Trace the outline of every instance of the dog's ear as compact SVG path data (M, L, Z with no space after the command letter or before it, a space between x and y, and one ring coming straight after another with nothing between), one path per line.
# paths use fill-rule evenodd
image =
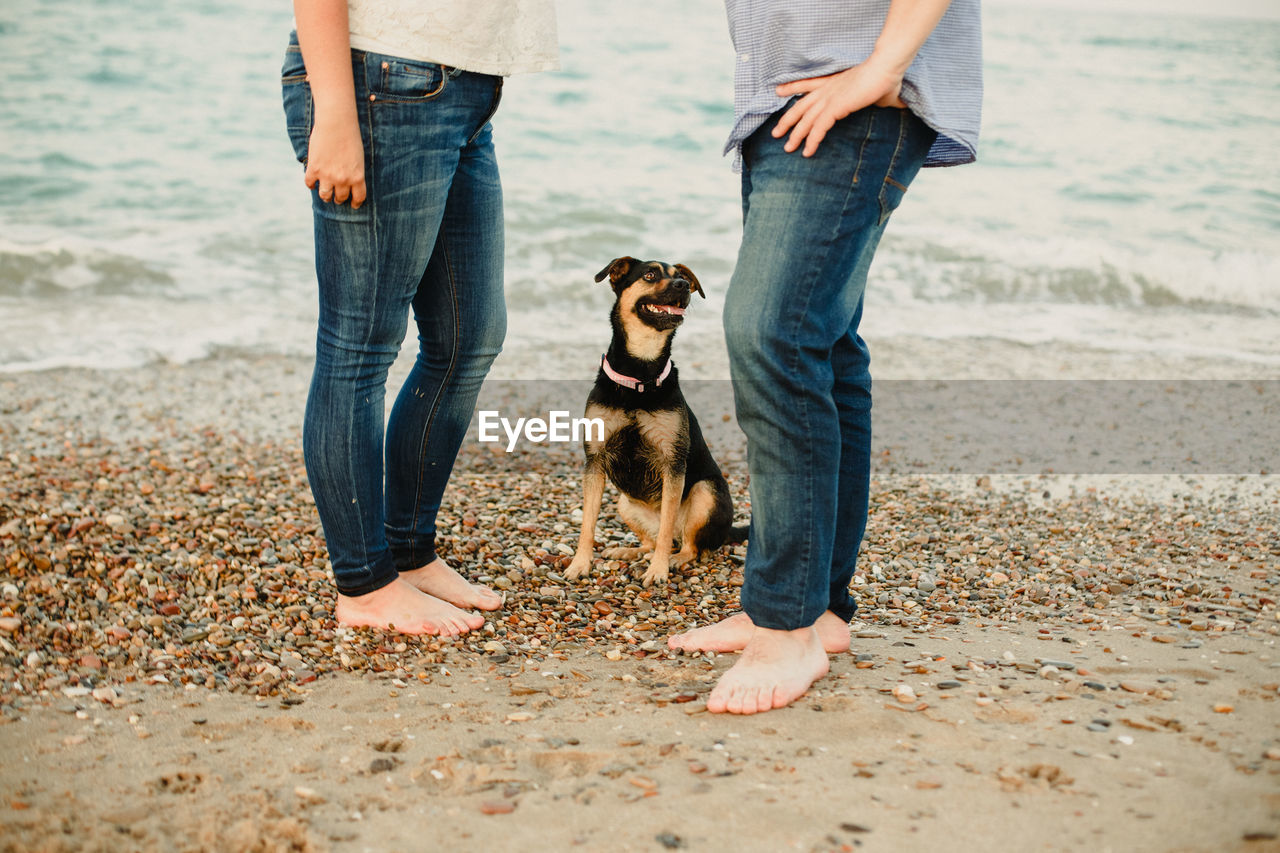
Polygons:
M682 264L677 264L673 267L678 273L690 283L692 291L697 293L705 299L705 294L698 280L691 270L686 266Z
M600 282L608 275L611 285L616 284L618 280L627 274L633 264L640 263L637 259L629 256L626 256L615 259L601 271L595 275L595 281Z

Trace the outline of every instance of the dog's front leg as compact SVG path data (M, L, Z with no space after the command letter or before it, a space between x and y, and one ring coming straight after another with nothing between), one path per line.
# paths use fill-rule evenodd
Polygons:
M662 494L656 545L648 569L643 577L643 584L647 587L656 582L665 582L668 578L673 538L684 485L684 472L679 473L663 473Z
M583 479L584 497L582 512L582 525L576 553L566 573L566 577L571 580L576 579L589 573L591 566L594 543L594 531L601 506L605 482L605 476L602 466L593 458L585 464Z

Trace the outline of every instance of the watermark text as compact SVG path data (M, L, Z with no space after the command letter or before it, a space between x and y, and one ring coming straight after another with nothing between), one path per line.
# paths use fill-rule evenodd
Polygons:
M498 432L500 426L506 438L506 452L513 452L521 436L530 443L604 441L604 421L599 418L571 418L568 411L549 411L547 417L517 418L514 424L496 410L483 410L479 412L478 440L483 443L494 443L502 440Z

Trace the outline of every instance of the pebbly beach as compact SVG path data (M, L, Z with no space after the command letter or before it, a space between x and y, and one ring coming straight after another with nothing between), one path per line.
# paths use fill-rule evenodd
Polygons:
M464 575L505 592L505 604L475 633L447 641L342 629L332 619L333 590L301 460L296 422L309 371L303 359L231 357L119 371L62 371L1 377L0 554L6 568L0 596L0 834L8 849L421 849L421 839L465 838L485 849L726 849L724 819L751 833L741 850L970 849L1263 850L1275 845L1280 754L1277 586L1280 506L1272 473L1111 478L920 473L882 453L856 593L861 604L850 650L797 706L746 720L705 713L705 695L731 657L668 652L666 636L734 610L744 548L726 548L654 589L639 585L639 570L599 558L589 580L565 582L580 505L580 449L465 443L442 514L442 552ZM749 515L742 447L733 443L732 409L701 412L743 518ZM625 538L607 503L597 542Z
M992 0L983 4L984 102L980 163L921 174L871 268L865 327L876 385L870 520L852 587L860 608L830 672L793 706L745 718L706 712L706 697L736 656L671 652L668 637L736 610L746 546L725 547L646 589L640 567L601 557L608 544L633 544L607 491L590 576L565 579L582 515L582 449L572 441L482 440L478 418L463 444L440 516L438 550L462 575L505 596L477 631L449 640L338 626L329 559L302 459L301 426L316 341L316 292L310 202L285 131L279 72L291 23L289 6L232 0L165 11L126 1L79 5L73 27L59 4L41 4L1 24L0 202L0 851L862 851L1053 851L1199 853L1280 851L1280 316L1280 230L1274 174L1277 12L1258 2ZM493 122L505 196L507 338L477 408L509 422L579 415L609 335L610 290L592 275L622 254L688 264L705 287L674 342L681 383L732 492L738 524L752 516L744 440L736 422L721 316L742 230L741 179L722 150L733 116L734 53L721 4L558 2L561 71L509 80ZM408 374L409 342L391 374L390 395Z

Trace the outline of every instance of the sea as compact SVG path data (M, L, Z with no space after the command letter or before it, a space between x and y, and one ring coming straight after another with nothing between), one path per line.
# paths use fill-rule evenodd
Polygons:
M943 342L1008 344L1161 359L1209 358L1280 376L1280 11L1272 5L1115 3L990 2L983 8L986 90L978 163L922 172L891 224L871 274L864 325L867 338ZM36 0L0 16L0 372L82 367L115 369L236 354L307 356L313 351L316 305L308 192L285 135L278 72L291 24L290 4L255 0ZM685 263L697 273L709 296L691 310L680 345L720 340L719 315L741 234L740 180L722 149L732 121L732 50L721 4L660 0L638 3L559 0L561 71L511 78L493 125L506 195L508 359L535 352L546 375L582 369L577 350L605 343L609 294L592 276L622 254Z

